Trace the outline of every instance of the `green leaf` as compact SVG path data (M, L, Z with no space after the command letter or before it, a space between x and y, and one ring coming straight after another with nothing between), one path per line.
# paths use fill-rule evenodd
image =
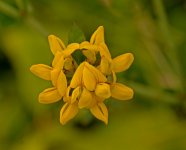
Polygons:
M83 31L75 24L74 24L69 32L68 37L69 38L68 43L82 43L80 42L85 41L85 37Z
M77 51L75 51L72 55L72 56L78 65L80 65L86 58L79 50Z

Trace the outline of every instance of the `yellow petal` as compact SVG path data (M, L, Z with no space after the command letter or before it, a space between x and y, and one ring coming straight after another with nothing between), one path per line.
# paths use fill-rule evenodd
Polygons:
M62 96L61 96L56 88L57 87L53 87L51 88L45 89L44 91L39 94L39 102L42 103L46 104L51 103L57 102L57 101L61 100Z
M106 99L105 98L97 96L94 92L93 96L95 100L93 100L97 103L102 102ZM94 102L92 106L96 104Z
M58 61L59 62L56 62L54 67L52 71L51 72L51 77L52 83L55 87L57 83L57 81L59 76L61 71L62 71L64 64L64 58L65 57L61 56Z
M70 98L69 98L65 96L67 95L63 96L63 100L64 102L68 102L69 103L70 102Z
M62 55L58 60L58 62L54 65L54 69L62 70L64 65L64 57Z
M93 99L91 92L89 91L85 88L83 88L83 90L79 100L78 106L80 109L83 108L89 108L92 103Z
M113 70L112 73L113 83L116 83L117 78L115 72Z
M35 65L32 65L30 69L31 72L37 76L45 80L51 80L51 76L50 73L52 69L51 67L43 64L39 64Z
M61 71L57 80L57 88L61 96L64 96L67 88L67 80L65 74Z
M103 74L107 75L111 74L111 64L108 59L104 56L101 58L100 69Z
M53 85L56 86L57 85L57 81L60 73L62 71L58 69L53 69L51 72L51 80Z
M70 120L75 117L78 112L78 108L77 103L69 104L70 103L65 103L60 112L60 122L63 126L65 124Z
M112 73L108 75L107 76L107 82L113 84L111 83L116 83L117 78L115 72L113 70Z
M98 48L99 46L100 55L101 57L104 56L108 59L111 59L111 55L107 46L105 43L103 43L99 44Z
M58 51L60 51L60 52L65 49L65 46L63 42L57 37L53 35L49 35L48 37L50 48L53 54L54 54Z
M67 48L68 49L79 49L79 43L72 43L68 45Z
M94 64L96 60L96 55L95 51L91 50L83 50L82 52L84 56L86 56L88 62L91 62L89 63Z
M70 96L70 92L71 88L72 87L68 86L65 94L63 98L63 101L66 102L70 102L71 97Z
M127 70L130 66L132 63L134 59L133 54L129 53L127 53L122 55L121 55L113 59L112 63L113 71L117 72L121 72Z
M98 69L86 62L85 63L86 67L93 73L98 83L102 82L106 82L107 80L107 79Z
M120 100L128 100L132 98L133 96L133 90L130 88L120 83L115 83L110 85L112 86L110 87L111 89L111 94L113 98Z
M77 100L78 100L79 97L81 93L81 89L82 88L78 87L74 89L72 93L71 102L72 103L73 103Z
M104 43L104 27L103 26L99 26L97 30L95 31L91 37L90 42L92 44L97 44Z
M54 58L52 62L52 65L54 68L59 61L62 56L62 53L58 51L55 53L55 54Z
M96 92L91 92L92 96L92 98L93 98L91 103L89 104L89 108L93 107L93 106L97 105L97 102L103 102L104 101L103 98L99 97L94 93Z
M104 83L100 83L98 84L97 85L95 90L95 94L100 97L102 98L106 98L105 99L110 97L111 96L110 87L108 84Z
M107 108L104 103L98 103L98 104L91 108L90 109L91 113L98 119L102 121L106 124L108 124L108 112Z
M98 46L93 44L91 44L87 41L85 41L80 44L80 48L81 50L84 49L89 50L98 51Z
M64 69L70 71L72 71L74 69L73 60L71 57L69 57L65 59L64 64Z
M90 91L94 91L97 83L96 79L93 73L94 72L92 72L86 67L84 67L83 74L83 78L82 76L84 86Z
M93 45L91 44L87 41L82 41L84 42L80 43L79 47L80 45L80 49L85 49L87 48L83 48L89 46L89 45Z
M70 86L71 88L75 88L79 86L80 84L81 86L83 71L84 67L84 63L81 63L77 69L76 70L71 80Z
M72 43L68 45L66 49L62 52L64 57L68 57L69 56L75 51L79 49L79 44L77 43Z

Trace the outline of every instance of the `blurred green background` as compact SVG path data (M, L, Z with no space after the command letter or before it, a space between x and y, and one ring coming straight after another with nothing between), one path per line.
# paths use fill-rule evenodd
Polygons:
M186 80L185 82L186 71L186 0L91 0L93 1L84 0L0 0L0 150L87 150L104 149L111 150L115 149L136 150L186 150ZM68 34L71 30L74 24L80 27L88 40L98 26L103 25L105 29L105 38L113 57L128 52L132 52L136 58L130 69L123 73L118 74L118 81L126 84L133 88L135 92L134 98L129 101L123 101L109 100L107 104L109 111L109 124L106 126L95 119L88 117L82 113L73 120L64 126L60 125L59 120L59 112L63 103L59 102L54 104L46 105L38 103L37 96L44 89L49 86L49 83L34 76L29 70L32 64L44 63L49 65L53 57L48 45L47 36L51 34L57 35L68 44Z

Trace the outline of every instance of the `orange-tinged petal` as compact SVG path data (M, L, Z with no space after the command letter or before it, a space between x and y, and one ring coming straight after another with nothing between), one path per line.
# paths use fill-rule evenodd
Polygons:
M95 94L100 97L105 99L110 97L111 96L110 87L108 84L104 83L100 83L98 84L97 85L95 90Z
M71 80L70 86L71 88L75 88L79 86L80 84L81 86L83 71L84 67L84 63L81 63L77 69L76 70Z
M53 54L54 54L58 51L61 51L65 49L65 45L64 45L63 41L54 35L49 35L48 37L50 48Z
M97 82L95 77L93 73L86 67L84 67L83 74L83 78L82 76L84 86L90 91L96 90L95 89Z
M98 103L98 104L91 108L90 109L91 113L98 119L102 121L106 124L108 124L108 112L107 108L104 103Z
M113 83L113 85L112 83L110 87L111 91L111 94L113 98L120 100L128 100L132 98L133 96L133 90L130 88L120 83Z
M72 93L71 102L72 103L73 103L77 100L78 100L81 93L81 87L78 87L74 89Z
M51 76L50 73L52 69L51 67L43 64L39 64L35 65L32 65L30 69L31 72L37 76L45 80L51 80Z
M51 103L57 102L57 101L61 100L62 96L61 96L56 88L57 87L53 87L51 88L45 89L44 91L39 94L39 102L42 103L46 104Z
M78 112L78 108L77 103L69 104L70 103L65 103L62 108L60 112L60 122L63 126L65 124L70 120L75 117Z
M57 88L61 96L64 96L67 88L67 80L65 74L61 71L57 80Z
M90 42L92 44L97 44L104 43L104 27L103 26L99 26L96 31L95 31L91 37Z
M89 91L85 88L84 87L79 100L78 106L80 109L83 108L89 108L92 103L93 99L94 100L90 91Z
M129 53L125 53L127 54L123 54L119 56L117 56L117 57L113 59L112 63L113 71L117 72L121 72L127 70L130 66L132 63L134 59L133 54Z
M107 80L107 79L98 69L91 65L86 62L85 61L86 66L94 75L98 83L102 82L106 82Z

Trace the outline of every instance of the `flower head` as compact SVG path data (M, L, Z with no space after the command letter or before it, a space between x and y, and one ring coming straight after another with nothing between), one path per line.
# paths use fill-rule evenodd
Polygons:
M133 90L125 85L116 82L116 73L124 71L128 69L132 63L134 58L131 53L124 54L112 59L108 48L105 42L104 37L104 29L101 25L93 34L90 39L90 41L85 41L81 43L72 43L67 46L57 37L53 35L51 35L48 37L50 48L54 56L52 66L41 64L34 65L30 68L31 72L45 80L51 81L52 87L46 89L39 94L39 102L44 103L50 103L57 102L63 98L64 104L60 112L60 120L61 124L65 124L70 120L75 117L79 110L80 109L89 109L92 114L98 119L102 121L106 124L108 123L108 111L104 101L109 98L112 97L119 100L130 100L133 96ZM71 56L77 49L87 58L82 62L78 66L76 60ZM100 60L95 56L100 54ZM70 76L72 78L66 78Z

